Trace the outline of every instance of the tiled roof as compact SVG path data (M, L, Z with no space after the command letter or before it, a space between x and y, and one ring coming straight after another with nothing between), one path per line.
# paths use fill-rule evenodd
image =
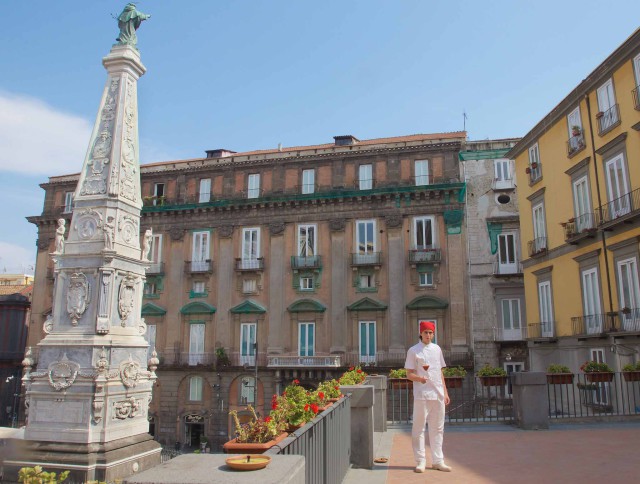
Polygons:
M33 286L15 285L0 285L0 295L4 295L21 294L26 295L26 294L22 292L22 291L28 287L32 287Z

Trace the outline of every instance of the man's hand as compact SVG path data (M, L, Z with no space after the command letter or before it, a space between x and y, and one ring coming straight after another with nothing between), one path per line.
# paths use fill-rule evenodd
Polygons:
M444 402L446 406L450 404L450 398L448 394L449 393L446 393L444 398Z

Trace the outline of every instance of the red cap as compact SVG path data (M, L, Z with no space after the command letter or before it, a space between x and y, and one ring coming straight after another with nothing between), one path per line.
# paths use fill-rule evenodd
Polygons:
M433 322L429 321L424 321L420 322L419 332L421 333L427 330L432 330L435 334L435 325Z

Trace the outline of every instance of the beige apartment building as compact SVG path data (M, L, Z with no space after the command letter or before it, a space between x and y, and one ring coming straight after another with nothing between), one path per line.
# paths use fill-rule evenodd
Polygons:
M419 320L436 321L438 343L443 347L448 364L467 364L473 361L468 315L466 251L464 224L465 183L460 179L458 155L465 142L465 131L364 140L351 136L336 136L333 143L238 153L223 149L207 151L204 158L148 164L141 167L143 207L141 234L152 229L151 261L147 272L142 312L147 324L151 352L154 346L160 356L159 380L150 409L151 431L163 444L197 446L207 438L214 449L228 438L229 428L228 411L254 402L260 412L268 409L270 397L295 378L307 385L339 374L345 366L360 364L380 373L403 366L406 350L417 341ZM70 219L78 175L54 177L40 186L46 191L43 213L28 219L38 227L38 251L29 346L35 346L43 336L42 324L51 312L54 267L51 258L57 218Z

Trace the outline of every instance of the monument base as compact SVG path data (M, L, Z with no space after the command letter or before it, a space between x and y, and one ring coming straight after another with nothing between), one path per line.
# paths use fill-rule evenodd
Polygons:
M13 440L9 447L4 465L4 481L17 482L19 468L40 466L46 471L59 473L68 470L70 474L67 482L76 482L99 481L112 482L118 479L122 479L160 464L161 460L161 446L147 433L105 443L77 444Z

